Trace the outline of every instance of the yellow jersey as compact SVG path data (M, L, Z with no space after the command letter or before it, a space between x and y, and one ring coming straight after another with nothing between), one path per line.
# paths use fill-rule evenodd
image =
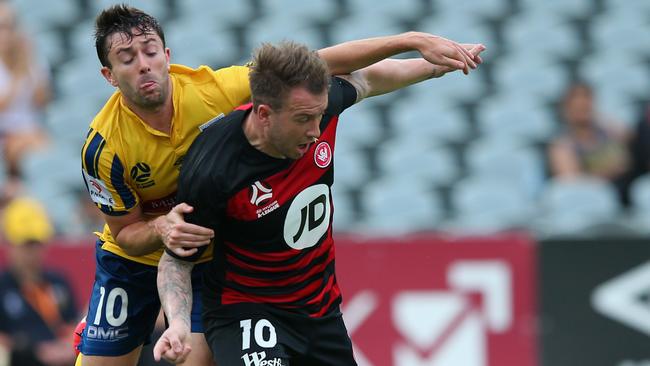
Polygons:
M170 135L154 129L143 121L125 105L120 90L116 91L92 121L82 152L82 172L90 197L103 213L109 215L125 215L139 205L146 215L155 216L166 214L174 206L180 165L189 147L201 130L250 99L250 88L248 80L249 67L233 66L215 71L205 66L195 69L179 65L171 65L172 95L174 109ZM103 243L102 248L127 259L149 265L157 265L164 248L144 256L134 257L127 254L117 245L108 226L104 224L103 233L95 232ZM200 260L205 261L212 257L209 249Z

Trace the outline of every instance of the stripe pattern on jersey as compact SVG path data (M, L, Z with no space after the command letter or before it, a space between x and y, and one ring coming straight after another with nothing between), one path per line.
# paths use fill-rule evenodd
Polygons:
M263 180L272 188L273 197L263 205L277 205L278 209L261 217L251 201L251 187L247 186L231 196L226 209L227 222L222 246L214 252L223 257L219 264L223 270L221 300L222 305L245 302L264 303L312 317L320 317L336 310L341 302L341 296L335 275L335 252L332 236L332 219L331 214L327 230L314 246L300 250L289 247L280 232L273 238L260 236L272 227L281 232L287 212L294 198L305 189L320 184L327 185L328 191L334 181L332 164L326 169L316 167L313 156L317 144L312 144L308 152L286 168ZM325 128L319 141L327 141L333 149L338 117L333 115L322 124ZM330 192L329 213L333 211Z

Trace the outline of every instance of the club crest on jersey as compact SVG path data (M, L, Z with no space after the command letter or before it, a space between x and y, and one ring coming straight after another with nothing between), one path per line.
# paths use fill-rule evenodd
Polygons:
M325 168L329 166L332 160L332 151L330 146L328 142L324 141L319 143L315 149L314 154L314 160L316 165L321 168Z
M130 175L133 180L138 188L147 188L155 185L155 181L151 177L151 167L147 164L143 162L138 162L132 167L130 171Z

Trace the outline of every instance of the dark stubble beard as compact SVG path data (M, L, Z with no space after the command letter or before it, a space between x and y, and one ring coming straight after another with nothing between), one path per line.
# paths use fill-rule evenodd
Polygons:
M133 99L134 104L141 108L149 110L155 110L162 106L167 98L169 94L169 80L168 78L163 82L158 85L159 93L149 93L145 95L141 94L136 90L130 92L132 101Z

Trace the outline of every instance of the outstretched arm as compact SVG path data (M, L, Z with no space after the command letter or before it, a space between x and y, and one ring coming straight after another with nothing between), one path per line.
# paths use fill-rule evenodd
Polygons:
M162 256L158 266L157 286L162 306L169 322L169 326L156 343L154 349L154 357L157 362L162 358L173 363L183 363L191 351L191 324L190 317L192 305L192 295L191 272L194 264L174 258L165 252Z
M319 50L319 54L328 64L331 74L336 75L347 74L363 68L395 55L410 51L418 51L424 59L435 65L445 66L453 70L463 70L466 75L470 68L476 68L477 63L470 50L474 45L463 45L445 38L422 32L408 32L400 34L389 36L364 39L346 42Z
M347 75L339 76L350 81L356 88L360 97L359 100L363 98L387 93L427 79L440 77L449 72L456 71L453 67L432 64L428 61L421 58L415 59L386 59ZM486 48L482 45L477 45L470 50L471 54L476 58L478 63L482 62L479 54Z

